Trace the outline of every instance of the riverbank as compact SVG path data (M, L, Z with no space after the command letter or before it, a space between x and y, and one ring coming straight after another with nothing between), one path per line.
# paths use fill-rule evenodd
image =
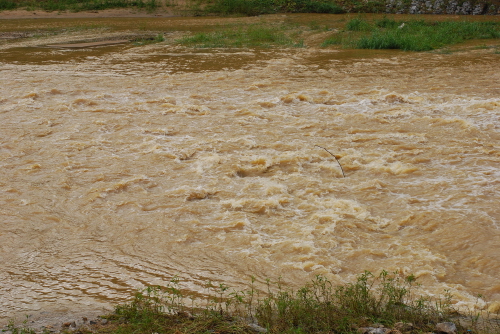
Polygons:
M246 290L237 291L224 284L215 285L209 282L206 286L208 294L201 299L187 295L180 289L179 280L174 278L164 286L148 287L137 292L131 301L116 306L114 312L92 317L74 314L54 319L47 315L45 319L33 320L28 317L22 325L16 325L13 321L7 328L7 334L52 333L166 333L198 334L203 333L268 333L272 334L287 333L343 333L372 334L399 334L422 333L459 334L463 333L488 334L500 333L500 304L495 302L478 314L472 310L457 310L453 305L452 296L446 293L437 297L418 295L423 288L417 284L415 276L409 276L383 271L376 276L366 271L357 277L357 282L335 286L325 276L319 276L297 290L286 288L283 281L272 282L267 279L267 290L264 294L255 289L254 277ZM186 302L191 298L191 306Z
M475 15L500 15L500 0L468 0L464 1L452 0L366 0L362 1L344 0L303 0L299 1L285 0L195 0L140 0L136 1L124 0L98 2L93 0L89 2L69 2L48 0L36 3L19 0L0 0L0 19L19 18L45 18L68 17L80 18L101 17L152 17L226 15L245 15L252 16L264 14L289 13L327 13L331 14L348 13L422 14Z

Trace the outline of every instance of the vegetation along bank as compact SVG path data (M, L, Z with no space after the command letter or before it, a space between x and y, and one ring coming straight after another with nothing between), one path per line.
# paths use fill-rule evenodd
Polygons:
M287 288L285 283L279 279L275 283L267 279L267 291L260 291L255 288L253 276L247 290L234 290L226 285L207 282L205 296L201 299L183 292L180 281L175 277L164 286L149 287L136 293L129 303L118 305L113 313L96 319L80 319L35 330L26 324L20 325L13 322L3 331L9 334L27 334L59 332L80 334L89 333L107 334L160 333L184 334L219 333L233 334L244 333L291 333L402 334L430 333L453 334L500 334L500 304L494 303L481 310L459 310L455 308L451 294L444 292L442 296L432 297L419 294L421 288L414 275L404 276L397 272L391 273L383 270L378 276L366 271L357 277L357 282L335 286L325 277L319 276L297 290Z
M487 14L491 15L500 14L500 0L43 0L39 1L29 0L0 0L0 10L12 10L21 8L30 10L39 9L50 11L84 11L101 10L113 8L135 8L150 11L157 11L163 9L175 9L179 13L186 15L208 15L212 14L233 15L255 15L277 13L392 13L427 14L481 15Z

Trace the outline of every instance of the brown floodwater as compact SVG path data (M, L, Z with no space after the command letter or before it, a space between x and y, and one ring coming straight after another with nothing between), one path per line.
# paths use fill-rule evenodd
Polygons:
M163 43L140 46L120 45L75 50L50 48L44 45L84 40L96 34L91 28L57 35L0 41L0 215L0 319L50 311L110 309L114 304L127 300L136 289L151 284L164 285L177 275L184 290L203 294L206 281L222 282L238 289L246 287L252 274L259 284L280 277L293 286L300 286L316 275L325 275L335 283L350 282L363 270L414 273L428 295L438 295L449 289L457 305L482 308L486 301L500 301L500 55L489 47L469 48L449 54L307 48L273 49L192 49ZM235 19L197 18L150 19L148 30L195 31L205 24L268 19L346 21L347 16L289 16ZM4 20L1 31L43 30L44 24L59 28L73 23L62 20ZM95 25L123 24L123 28L102 30L116 38L140 26L141 19L92 20ZM316 144L336 155L346 175L332 156Z

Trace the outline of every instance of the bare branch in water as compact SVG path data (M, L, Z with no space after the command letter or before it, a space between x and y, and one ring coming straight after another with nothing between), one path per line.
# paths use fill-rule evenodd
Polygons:
M315 146L323 149L335 158L335 159L339 165L341 169L343 176L345 179L345 174L343 168L340 163L339 161L334 154L333 155L330 151L323 147L318 145L313 145Z

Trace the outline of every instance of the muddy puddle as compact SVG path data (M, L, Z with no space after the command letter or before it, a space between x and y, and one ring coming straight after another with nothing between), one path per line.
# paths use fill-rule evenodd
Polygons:
M500 55L490 48L469 49L449 54L307 48L269 49L194 49L166 44L105 46L72 50L48 48L42 45L91 39L93 32L85 31L35 39L3 41L0 45L0 216L0 313L3 321L26 314L107 309L129 298L136 289L151 284L165 285L174 275L179 277L184 290L203 294L206 281L221 282L238 289L246 288L252 274L259 285L280 276L292 286L298 286L317 275L324 275L337 283L352 281L362 270L414 273L423 285L423 293L437 295L449 290L458 306L486 308L486 301L500 301L500 144ZM315 144L327 149L338 158L346 177L332 156Z

